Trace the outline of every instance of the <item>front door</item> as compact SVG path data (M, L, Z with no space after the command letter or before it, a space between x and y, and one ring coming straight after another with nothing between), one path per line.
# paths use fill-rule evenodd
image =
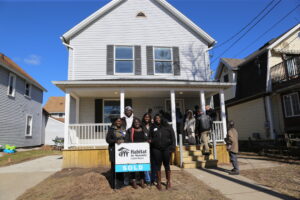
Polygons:
M182 99L176 99L176 111L181 113L183 115L185 110L184 109L184 100ZM165 111L168 112L171 116L171 104L170 99L168 99L166 100Z

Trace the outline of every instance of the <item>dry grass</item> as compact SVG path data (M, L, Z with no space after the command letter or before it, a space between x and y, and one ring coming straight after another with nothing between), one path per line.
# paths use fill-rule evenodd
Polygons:
M1 157L0 158L0 167L2 166L6 166L23 162L46 156L53 155L61 155L61 151L55 151L47 149L41 149L37 150L33 150L21 152L17 152L13 154L5 154Z
M17 199L20 200L41 200L39 199L48 200L97 200L101 199L110 200L116 199L121 200L141 200L139 199L148 200L162 200L166 199L179 200L216 200L227 199L217 191L209 187L190 175L182 171L173 171L172 173L173 186L171 190L158 191L155 186L144 189L140 188L136 190L129 186L116 191L111 188L107 180L109 177L108 169L99 169L65 169L55 174L28 191Z
M245 170L241 171L241 174L246 177L255 181L261 184L269 187L280 193L293 197L297 199L300 199L300 166L299 162L294 164L285 164L281 166L277 167L260 169Z

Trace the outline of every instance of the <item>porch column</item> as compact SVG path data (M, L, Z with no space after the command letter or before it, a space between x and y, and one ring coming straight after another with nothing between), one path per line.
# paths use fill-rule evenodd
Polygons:
M121 89L120 92L120 116L123 117L124 117L124 113L125 109L124 111L125 107L125 93L124 89Z
M66 92L65 99L65 115L64 132L64 149L68 149L69 145L69 129L70 113L70 97L71 99L69 92Z
M205 106L206 106L205 103L206 105L205 100L205 95L204 90L200 90L200 100L201 110L205 115L206 113L206 111Z
M223 124L223 127L224 139L227 135L227 125L226 114L225 103L224 90L220 90L219 97L220 95L220 99L221 115L221 120Z
M176 91L172 90L170 91L171 101L171 106L172 122L172 126L175 133L176 144L177 146L177 126L176 122L177 124L176 117L176 107L175 92Z

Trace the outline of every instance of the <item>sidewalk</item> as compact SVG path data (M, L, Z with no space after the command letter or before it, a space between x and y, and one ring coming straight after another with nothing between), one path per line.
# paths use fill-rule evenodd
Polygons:
M290 197L282 194L281 194L255 182L254 181L240 175L234 176L228 174L228 170L232 168L231 165L225 165L221 168L213 169L185 169L185 171L189 173L211 187L220 191L222 194L230 199L237 200L249 200L258 199L269 200L290 199L294 199ZM251 169L266 168L280 166L281 163L263 160L255 159L244 158L240 158L238 162L241 162L240 166L241 170Z
M0 200L14 200L28 189L34 186L43 180L56 172L61 170L62 162L61 156L48 156L26 162L13 165L5 167L0 167Z

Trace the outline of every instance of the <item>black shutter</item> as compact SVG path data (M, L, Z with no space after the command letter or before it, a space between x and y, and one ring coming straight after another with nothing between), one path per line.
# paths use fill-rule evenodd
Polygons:
M146 47L147 63L147 75L154 75L154 65L153 61L154 63L153 56L153 46L148 46Z
M139 75L143 74L141 72L141 46L136 46L134 47L135 49L134 53L135 52L134 58L135 56L134 60L135 58L135 75Z
M127 106L131 106L132 108L132 99L125 99L125 108Z
M107 75L114 75L114 46L112 45L107 45Z
M101 99L95 99L95 123L103 123L103 100Z
M181 74L180 63L179 52L179 48L177 47L173 47L173 58L174 74L176 76L180 76Z

